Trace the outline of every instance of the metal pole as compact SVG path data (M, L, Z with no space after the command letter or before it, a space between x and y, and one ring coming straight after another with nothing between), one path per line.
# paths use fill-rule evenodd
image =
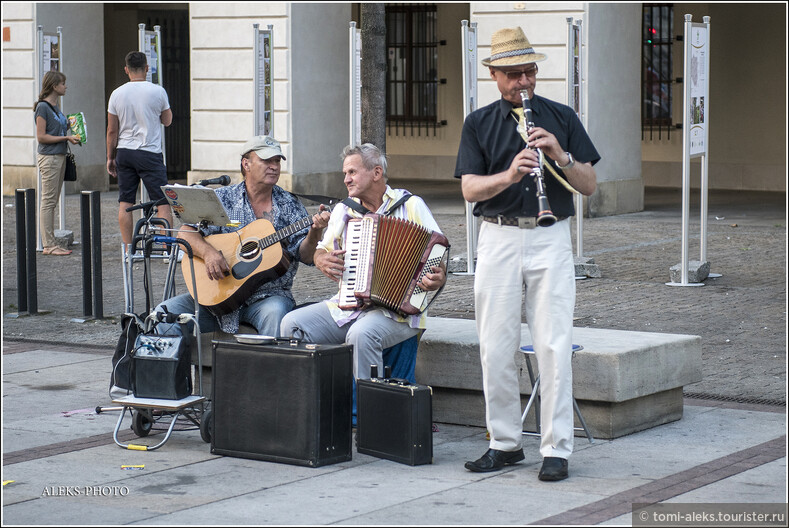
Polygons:
M145 28L146 26L143 22L138 25L138 45L139 51L145 53L146 49L145 40L146 32ZM143 203L149 201L149 198L147 190L144 184L140 183L139 188L140 203Z
M155 41L155 47L157 66L157 77L159 86L163 87L163 61L161 41L161 33L159 25L155 25L154 27ZM164 124L160 124L160 129L161 149L163 158L163 162L166 168L167 163L165 133L165 128Z
M38 58L36 67L38 75L38 89L35 93L37 94L42 87L44 71L43 70L43 27L38 25L37 30L38 52ZM36 191L37 196L41 197L41 190L42 182L40 169L38 167L38 163L36 163L37 170ZM37 227L36 232L36 247L38 251L42 251L43 247L42 240L40 235L40 231ZM34 159L37 160L37 149L34 149ZM36 208L36 216L38 219L39 213L39 208ZM37 137L37 131L34 127L34 137Z
M685 13L684 18L685 22L684 27L684 79L687 81L683 83L683 115L682 138L683 150L682 173L682 240L680 268L681 272L681 279L679 283L671 282L665 283L670 286L703 286L703 283L689 283L688 276L688 245L690 189L690 133L692 118L689 105L691 93L691 82L687 82L690 78L690 69L692 34L692 15Z
M60 230L66 230L65 198L66 194L65 191L65 182L61 187L60 193L59 210L59 226ZM57 27L59 54L59 71L65 74L64 67L64 53L62 31L62 26ZM62 97L60 107L63 114L65 115L64 104L63 106ZM66 133L68 136L68 128ZM67 146L68 142L66 142Z
M38 313L37 296L37 265L36 260L37 254L35 246L36 238L36 195L33 189L25 189L26 217L26 231L27 277L27 283L28 313L34 315Z
M90 191L83 191L80 195L81 233L82 261L83 308L83 316L89 316L93 315L92 308L91 264L92 260L92 251L90 227L91 227L90 210Z
M27 246L26 224L25 189L16 189L15 196L16 218L17 265L17 296L18 312L20 313L28 311L27 282Z
M709 120L710 115L709 94L709 79L710 61L708 56L705 65L706 92L705 95L705 113L704 117L705 127L705 153L702 157L701 162L701 203L702 207L701 218L701 239L700 260L701 264L707 262L707 233L708 197L709 173L708 169L709 157L709 129L710 125ZM704 16L703 21L706 27L706 37L707 49L710 50L710 16ZM715 273L709 273L708 277L719 277L722 275Z
M101 229L100 196L99 191L91 191L91 203L90 207L91 225L91 235L93 263L93 290L94 294L93 303L93 314L96 319L103 319L102 280Z
M476 22L471 23L467 20L462 20L461 25L463 49L462 72L462 78L464 94L463 100L464 108L464 117L468 115L475 110L477 105L476 94L477 71L476 66L476 53L477 49L476 34ZM473 214L474 203L465 201L465 210L467 245L467 272L458 274L475 275L475 258L478 232L476 218ZM468 59L471 54L471 60Z
M682 177L682 236L681 259L681 284L688 285L688 242L689 212L690 184L690 160L688 147L691 117L688 106L690 86L689 77L684 75L685 82L683 84L684 89L683 106L683 154ZM685 71L688 71L689 62L691 58L687 42L690 42L692 14L686 14L684 18L685 22L685 30L684 63Z
M139 51L145 52L145 27L146 27L144 23L138 23L138 47Z
M582 20L577 20L576 25L578 28L577 40L578 52L578 80L579 93L578 98L579 116L585 129L587 128L584 101L583 76L583 56L582 47L583 43L582 32ZM578 212L576 217L577 225L577 257L583 257L583 218L584 214L583 203L583 195L579 194L576 197L576 208Z

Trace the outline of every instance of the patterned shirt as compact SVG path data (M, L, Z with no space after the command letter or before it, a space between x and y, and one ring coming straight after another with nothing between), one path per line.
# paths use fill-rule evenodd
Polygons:
M354 218L359 218L363 215L342 203L338 203L334 208L323 238L316 248L328 251L343 249L345 240L346 226L349 219ZM441 232L439 227L427 206L419 196L413 196L389 216L408 220L420 225L432 231ZM357 318L362 310L343 310L339 308L339 288L338 293L330 299L325 301L335 322L341 326ZM377 306L369 309L380 310L385 315L399 322L407 322L411 328L426 328L427 311L411 316L404 317L390 310ZM383 198L383 203L375 213L383 214L399 199L409 193L402 189L393 189L387 185Z
M199 231L205 236L214 234L234 232L258 219L248 199L245 182L229 186L217 188L216 192L231 221L238 226L209 226ZM257 301L273 295L282 296L293 300L292 285L300 260L299 246L308 233L309 227L300 231L281 241L284 252L290 260L290 265L286 273L277 279L263 284L243 303L245 307ZM295 223L308 215L306 209L297 198L277 185L272 188L272 215L274 219L274 229L278 231ZM220 326L225 333L237 333L239 326L239 309L218 317Z

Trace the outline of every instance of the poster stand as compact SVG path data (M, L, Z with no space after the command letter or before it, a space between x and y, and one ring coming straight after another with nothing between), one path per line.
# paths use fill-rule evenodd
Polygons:
M568 27L567 50L567 74L566 78L567 98L567 103L575 112L585 129L587 128L585 109L583 105L584 99L583 78L584 64L582 52L583 47L582 32L582 20L574 21L573 17L566 17ZM597 264L594 263L594 259L583 256L583 234L584 196L579 193L574 196L575 205L576 235L576 256L574 260L576 280L583 280L589 277L602 277L601 273Z
M163 87L163 64L161 42L161 33L159 25L153 26L153 31L146 31L146 26L143 22L138 25L138 50L145 53L149 67L146 80ZM167 163L165 145L164 124L161 125L161 149L165 167ZM140 203L144 203L149 201L148 192L144 185L140 185Z
M686 14L684 18L685 22L684 55L683 139L682 188L682 237L681 260L679 264L680 280L667 282L667 286L703 286L703 280L712 275L708 274L709 264L706 260L706 247L708 176L709 104L709 36L710 16L705 16L701 24L692 22L692 15ZM693 263L695 275L694 282L689 281L688 243L690 188L690 159L696 157L701 157L700 221L701 239L700 261ZM674 265L670 272L678 268ZM722 276L715 273L716 278Z
M253 136L273 134L273 120L274 116L273 105L273 25L268 25L267 29L259 30L259 24L253 23L253 29L254 67L253 65L254 77L253 132Z
M37 25L37 77L38 81L37 92L41 90L44 74L49 71L63 72L63 34L61 26L57 26L55 35L44 33L42 25ZM37 251L43 251L43 247L40 232L40 208L42 184L40 171L36 162L37 177L36 190L37 209L36 207ZM65 199L65 185L61 186L59 205L59 229L64 232L66 228ZM65 116L61 100L58 105ZM36 159L37 149L33 154ZM34 137L37 135L34 127Z
M349 145L354 146L361 144L361 30L356 28L356 22L352 21L349 24L349 48L350 52L349 56L350 96L350 140Z
M463 52L462 71L464 119L478 107L477 83L477 23L462 19L461 25ZM475 275L475 259L478 237L478 226L477 219L473 214L474 203L465 201L466 237L467 244L466 259L466 271L454 272L458 275Z

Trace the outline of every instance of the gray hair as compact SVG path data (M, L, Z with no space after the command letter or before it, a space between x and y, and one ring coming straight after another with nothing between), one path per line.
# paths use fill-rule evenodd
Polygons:
M387 173L387 156L376 146L370 143L366 143L352 147L349 145L344 148L341 157L343 161L348 157L354 155L359 155L362 161L364 167L368 170L373 170L377 165L382 168L385 181L388 180Z

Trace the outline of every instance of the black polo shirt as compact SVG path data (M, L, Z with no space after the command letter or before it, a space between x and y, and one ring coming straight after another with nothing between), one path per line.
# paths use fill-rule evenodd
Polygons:
M464 123L456 164L455 177L460 178L463 174L491 175L507 170L516 154L525 148L525 143L516 128L517 123L512 113L512 105L503 98L469 114ZM535 126L543 128L555 135L563 150L571 153L576 161L596 163L601 158L574 111L568 106L534 95L531 100L532 114ZM539 213L536 195L536 186L532 177L526 175L519 183L515 183L494 197L475 204L474 216L491 216L502 215L506 217L535 216ZM562 186L551 173L544 169L546 194L554 215L569 217L575 214L573 194ZM554 162L545 156L546 163L550 163L559 174L564 175Z

